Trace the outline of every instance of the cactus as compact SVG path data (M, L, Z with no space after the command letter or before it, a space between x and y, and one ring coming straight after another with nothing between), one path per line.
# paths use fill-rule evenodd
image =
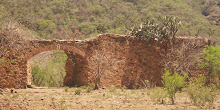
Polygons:
M141 40L146 40L148 41L153 38L158 40L159 42L165 39L170 40L170 39L174 39L175 35L179 28L181 23L176 17L172 17L166 16L164 17L160 17L160 19L162 23L160 24L155 23L153 20L151 20L147 19L145 23L144 23L139 26L135 26L130 29L129 34L135 36Z

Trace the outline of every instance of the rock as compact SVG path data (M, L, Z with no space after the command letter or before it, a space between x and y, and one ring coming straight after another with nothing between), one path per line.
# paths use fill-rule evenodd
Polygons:
M27 85L27 88L35 88L37 86L33 85Z
M13 94L14 93L14 89L13 88L9 91Z

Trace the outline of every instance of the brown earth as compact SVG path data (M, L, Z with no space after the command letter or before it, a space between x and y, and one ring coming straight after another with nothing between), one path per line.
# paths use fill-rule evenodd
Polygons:
M143 89L135 90L129 90L125 89L125 90L111 88L105 89L96 90L89 93L87 93L86 89L83 89L80 95L75 95L76 88L36 88L32 89L15 89L12 94L9 90L4 90L3 95L0 94L0 110L117 110L174 110L204 110L208 109L219 110L220 108L220 101L219 94L217 98L213 105L197 106L193 105L188 96L185 92L177 93L176 96L175 104L171 105L169 100L167 99L165 104L159 104L155 102L150 98L149 94L151 94L152 90ZM15 91L18 93L14 93Z

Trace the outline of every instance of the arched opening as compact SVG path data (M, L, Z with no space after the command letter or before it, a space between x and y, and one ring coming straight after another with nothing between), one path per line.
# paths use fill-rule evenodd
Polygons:
M50 51L45 51L38 54L30 58L27 62L27 84L30 85L49 87L53 87L72 86L77 86L86 85L87 83L87 75L82 70L85 64L85 60L82 56L71 51L57 50L48 50Z

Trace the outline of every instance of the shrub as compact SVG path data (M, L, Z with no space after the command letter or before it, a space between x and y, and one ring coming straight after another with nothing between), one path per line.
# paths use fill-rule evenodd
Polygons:
M82 90L81 88L77 88L75 91L75 95L80 95Z
M172 102L173 105L174 103L175 98L175 94L180 88L184 87L185 83L185 79L187 78L187 74L184 74L184 76L178 75L180 74L174 73L172 76L170 71L165 69L165 72L162 77L162 82L164 85L164 87L167 92L168 96Z
M164 104L165 102L165 98L167 97L167 93L163 88L157 87L155 88L154 88L152 92L150 94L150 98L154 101L158 103Z
M205 78L206 80L205 76L201 76L195 81L191 80L191 81L187 89L187 92L189 96L191 101L196 105L206 105L204 104L209 103L209 105L213 104L214 101L216 96L215 91L214 93L215 88L214 86L208 87L203 86L205 85Z
M42 69L38 66L35 66L31 68L31 72L33 76L33 81L34 85L39 86L46 86L53 87L57 85L59 83L55 82L58 80L52 75L54 74L49 73L49 72Z
M218 76L220 73L220 45L216 46L207 46L203 51L204 60L202 60L199 64L199 66L204 68L205 69L205 73L207 74L210 79L210 83L211 83L211 79L217 76L220 77L220 76Z

